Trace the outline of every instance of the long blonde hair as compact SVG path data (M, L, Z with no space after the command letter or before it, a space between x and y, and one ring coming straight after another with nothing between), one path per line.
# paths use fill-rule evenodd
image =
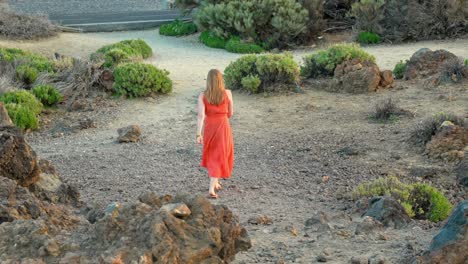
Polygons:
M218 70L217 69L213 69L209 71L207 78L207 85L204 94L206 98L209 103L215 105L219 105L223 102L225 89L223 77L222 73Z

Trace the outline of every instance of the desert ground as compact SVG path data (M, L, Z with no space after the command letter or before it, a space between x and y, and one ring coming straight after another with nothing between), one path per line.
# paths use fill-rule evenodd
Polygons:
M238 254L235 263L316 263L317 257L325 255L328 263L348 263L352 256L382 256L390 263L404 263L411 255L426 249L431 239L441 225L423 221L414 221L403 230L388 229L376 236L369 234L354 236L354 229L362 219L354 210L354 203L348 194L358 184L387 175L396 175L406 182L428 181L444 190L453 203L467 198L467 194L455 184L452 164L430 159L407 140L417 122L440 111L457 113L468 118L468 90L465 83L432 87L418 81L397 81L392 89L361 95L331 93L321 90L315 82L304 82L302 92L250 95L234 91L234 115L231 121L235 142L235 169L231 179L222 182L224 189L213 203L226 205L237 214L252 239L253 246L249 251ZM205 47L197 41L196 36L177 38L161 37L156 30L145 31L85 34L64 33L48 40L19 42L0 41L0 46L16 47L41 53L50 56L55 52L65 55L85 58L102 45L129 38L142 38L152 46L155 55L147 62L170 71L174 84L174 92L170 95L144 99L124 100L113 98L101 100L91 108L80 112L68 112L60 110L42 118L54 120L38 131L28 135L29 142L42 158L52 161L67 182L77 185L85 202L104 206L113 201L131 201L147 190L162 194L186 193L207 195L208 182L206 172L199 166L201 147L195 144L196 122L196 97L203 89L207 72L213 68L223 69L240 55ZM468 38L448 41L428 41L395 45L377 45L363 48L375 56L380 69L392 69L398 61L407 59L420 48L445 49L459 56L468 57ZM413 113L415 117L402 117L395 122L385 124L373 122L368 118L375 102L390 97L396 100L399 106ZM118 144L116 140L118 128L132 124L141 125L143 132L142 141L136 144ZM310 218L315 216L323 211L328 216L331 228L325 230L310 230L305 223ZM332 38L325 37L324 43L291 51L299 63L302 55L316 51L325 46ZM97 128L82 130L77 128L78 119L89 118L97 122ZM260 215L268 216L272 221L271 225L255 225L248 221Z

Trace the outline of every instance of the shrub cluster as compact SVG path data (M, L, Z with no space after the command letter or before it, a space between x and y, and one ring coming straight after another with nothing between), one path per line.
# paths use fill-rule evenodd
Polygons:
M40 73L47 72L54 72L54 63L48 59L42 56L18 49L4 48L0 48L0 61L4 61L8 63L13 63L16 67L16 79L21 82L28 86L34 83Z
M360 32L357 37L358 42L362 44L376 44L380 42L381 42L381 37L378 35L372 32L366 31L362 31L364 32Z
M192 22L185 22L178 20L176 20L172 22L171 23L160 26L159 32L161 35L172 36L181 36L193 34L197 32L197 28L195 24Z
M332 76L337 65L342 63L345 61L353 59L358 59L362 61L370 61L375 62L375 57L369 54L362 49L359 45L355 44L337 44L329 47L328 49L320 51L314 54L307 55L303 58L304 64L301 68L301 75L306 78L315 78L321 76Z
M296 41L300 36L307 33L308 13L306 9L294 0L242 0L220 1L207 1L202 3L195 15L194 20L199 29L211 31L217 36L224 39L229 39L233 36L239 36L241 39L256 43L266 43L270 46L275 47L280 47Z
M148 58L152 56L152 49L145 41L141 39L135 40L126 40L116 43L104 46L97 50L95 53L91 54L91 61L104 61L103 66L111 68L116 66L121 63L134 61L143 59Z
M260 53L264 51L264 49L260 46L256 44L252 43L248 43L242 42L240 38L238 37L231 37L231 38L226 44L225 49L230 52L235 53L241 53L245 54Z
M9 39L33 39L44 38L56 35L57 33L57 27L52 24L47 17L25 14L16 14L10 11L0 10L0 35Z
M226 67L224 75L227 87L231 89L242 89L254 93L265 91L273 84L283 85L287 87L295 84L299 78L299 67L290 54L268 54L264 55L247 55L242 57L231 63Z
M147 96L153 93L168 93L172 91L172 81L168 76L168 72L164 70L161 70L150 64L136 63L130 63L115 67L114 74L115 82L113 88L117 95L124 95L130 97L138 97Z
M405 62L401 61L397 63L394 68L393 73L396 79L403 79L406 69L407 65L407 61Z
M392 98L388 98L383 100L379 101L374 105L374 109L372 114L371 115L371 119L381 122L390 122L395 121L399 118L398 117L408 112L404 110L397 106L397 105L394 100L390 99Z
M32 90L33 95L44 105L47 106L51 106L55 105L61 101L63 100L63 96L57 91L57 89L50 85L39 85L35 87Z
M210 31L205 31L201 33L199 39L201 42L207 46L212 48L225 49L227 41L223 38L217 36L217 35Z
M16 126L22 129L34 129L38 127L38 121L37 117L41 112L43 107L42 103L38 101L36 97L32 94L24 90L19 90L17 91L8 92L0 96L0 101L4 103L10 117Z
M434 115L428 118L417 124L416 128L412 131L411 135L411 139L416 145L424 146L430 141L442 124L443 122L448 121L460 126L464 127L464 121L463 117L456 115L452 113L446 113L442 112Z
M386 178L380 178L368 183L358 185L353 192L353 196L355 199L363 197L386 196L390 196L394 198L403 206L410 217L418 219L427 219L433 222L438 222L444 220L449 216L452 206L446 197L437 189L426 184L406 184L401 182L395 177L390 177Z

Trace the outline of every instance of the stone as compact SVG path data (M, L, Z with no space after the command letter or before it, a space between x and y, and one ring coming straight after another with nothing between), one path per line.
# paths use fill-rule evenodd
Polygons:
M351 263L352 264L368 264L368 257L364 256L353 256L350 261Z
M267 216L263 215L258 215L260 216L253 217L248 220L249 225L250 224L259 225L271 225L273 222L271 218Z
M368 61L364 62L355 59L350 61L346 61L336 66L334 74L334 78L330 85L329 89L335 92L358 93L362 93L373 92L377 90L379 86L381 80L380 71L376 64Z
M390 263L384 256L378 255L373 255L375 256L371 256L368 260L368 263L371 264L390 264Z
M119 134L118 138L118 142L122 143L126 143L133 142L135 143L139 141L142 131L141 132L141 127L137 125L130 125L130 126L118 129L118 134Z
M390 87L393 83L394 81L393 72L389 70L383 70L385 71L381 71L380 74L381 79L379 85L381 87L385 88Z
M455 170L455 172L457 179L458 183L466 188L468 188L468 155L465 155L461 162L458 165Z
M444 263L459 264L464 264L468 258L468 200L465 200L459 204L453 211L447 222L438 234L433 239L428 251L418 258L419 263L429 263L440 264Z
M191 212L187 205L183 203L179 203L175 204L167 204L163 206L162 206L160 210L166 211L173 215L173 216L181 218L187 217L191 215Z
M407 214L404 208L394 199L390 197L378 197L370 200L370 208L365 212L364 216L369 216L382 223L386 227L391 227L396 229L400 229L406 226L410 222L410 218Z
M32 150L19 130L12 127L0 127L0 175L14 180L21 186L27 187L35 183L39 178L40 170L36 153Z
M468 129L460 126L456 125L449 121L445 121L437 131L436 133L426 145L425 153L430 157L436 159L441 159L448 162L456 162L461 161L464 157L464 151L468 144Z
M372 217L366 216L362 222L358 223L355 230L355 234L358 235L365 235L374 234L380 231L384 231L384 227L383 224L373 219Z
M0 104L0 127L5 126L14 126L14 125L8 114L8 113L5 107L1 101Z
M305 225L305 229L306 231L319 232L323 232L330 231L332 228L330 224L329 225L329 220L327 214L324 212L318 212L312 217L306 220Z
M441 67L448 61L457 59L457 56L445 50L439 50L433 51L427 48L422 48L412 55L412 56L406 65L406 69L404 75L404 79L409 80L419 78L423 78L441 74Z
M84 110L88 107L88 103L86 99L78 99L74 101L73 101L69 107L69 110L73 111L77 111Z
M88 118L84 118L80 120L79 121L79 125L80 129L83 129L96 128L97 126L96 122L93 120Z

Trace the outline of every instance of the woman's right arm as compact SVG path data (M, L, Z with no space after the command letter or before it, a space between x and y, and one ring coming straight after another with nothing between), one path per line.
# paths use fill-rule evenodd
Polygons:
M201 144L202 142L199 140L201 139L205 116L205 106L203 100L203 93L201 93L198 98L198 109L197 128L197 142Z
M231 118L233 114L234 105L232 93L230 90L227 90L227 94L229 99L229 106L228 113L228 117Z

